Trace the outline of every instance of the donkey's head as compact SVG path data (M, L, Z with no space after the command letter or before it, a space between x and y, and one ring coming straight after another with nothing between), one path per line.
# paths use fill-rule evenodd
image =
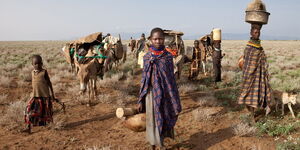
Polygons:
M295 93L291 93L293 94L289 95L289 98L292 104L295 105L297 102L297 94Z

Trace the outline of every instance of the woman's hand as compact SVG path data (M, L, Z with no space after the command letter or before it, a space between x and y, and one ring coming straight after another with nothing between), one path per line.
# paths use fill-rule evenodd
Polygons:
M137 107L137 109L138 113L142 113L143 109L142 104L138 104Z

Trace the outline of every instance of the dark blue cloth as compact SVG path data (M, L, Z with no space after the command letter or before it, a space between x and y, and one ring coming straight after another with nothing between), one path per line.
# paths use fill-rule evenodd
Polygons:
M174 73L173 56L168 52L164 50L164 53L156 57L152 56L151 52L146 53L144 57L144 66L141 84L140 94L138 103L145 107L145 97L150 87L154 87L152 89L154 100L154 106L155 118L157 126L161 136L166 131L173 129L177 121L178 115L181 111L181 107L179 95L178 90L175 79Z

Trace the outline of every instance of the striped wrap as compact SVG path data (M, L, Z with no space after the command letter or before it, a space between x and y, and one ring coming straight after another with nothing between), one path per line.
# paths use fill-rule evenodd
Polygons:
M245 60L243 68L242 90L239 98L238 101L239 104L245 104L247 105L255 108L260 107L265 108L270 104L271 98L271 88L269 82L268 66L266 58L266 56L263 49L260 44L260 41L256 41L250 40L252 41L249 41L246 48L245 47L244 56L244 60Z

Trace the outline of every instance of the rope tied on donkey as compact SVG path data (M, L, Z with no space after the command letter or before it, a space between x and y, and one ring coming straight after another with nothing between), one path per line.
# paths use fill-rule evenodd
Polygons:
M75 48L71 48L69 53L71 57L72 55L73 57L74 51L75 53Z

